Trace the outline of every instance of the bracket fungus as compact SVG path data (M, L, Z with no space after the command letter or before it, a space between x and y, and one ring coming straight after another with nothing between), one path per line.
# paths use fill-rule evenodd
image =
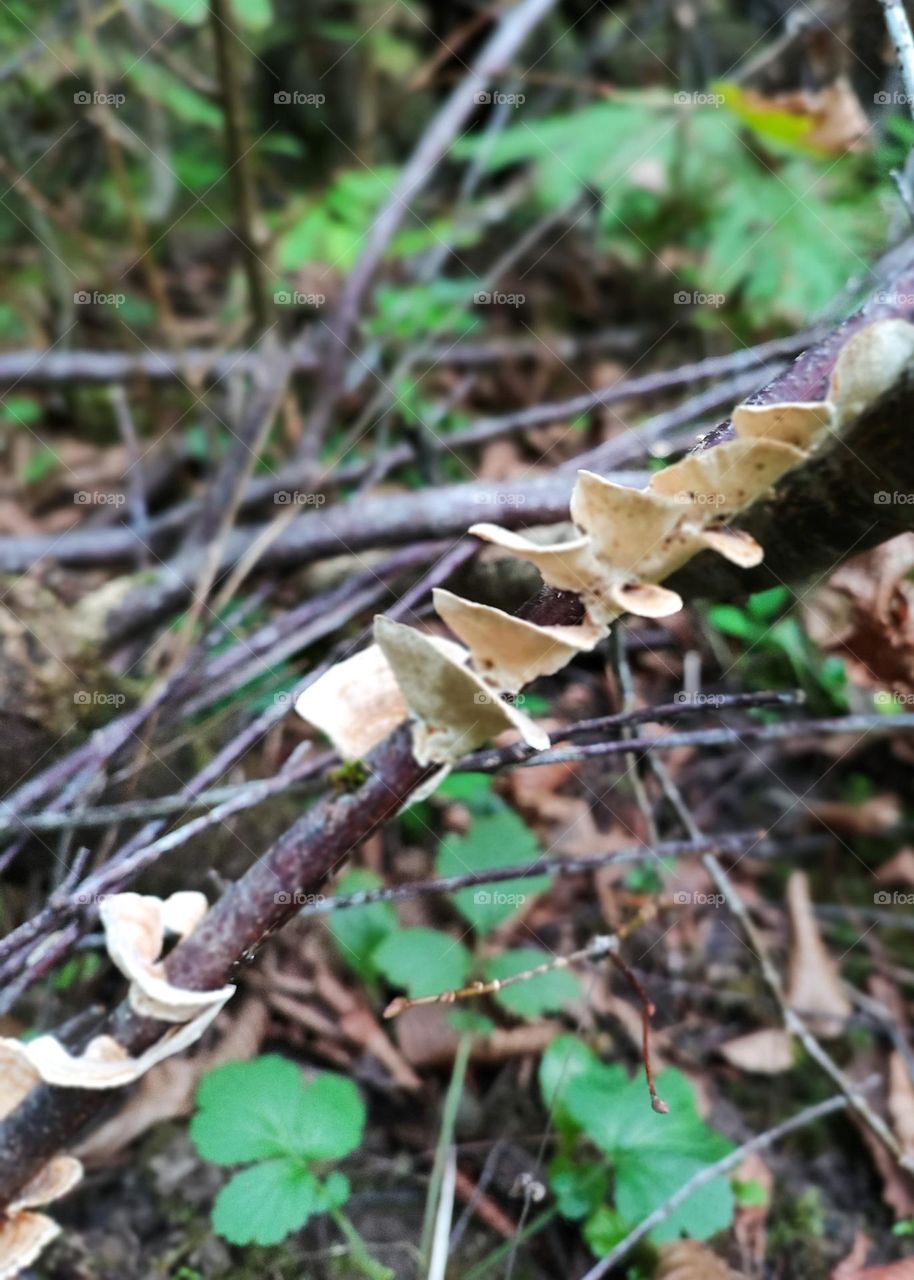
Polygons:
M183 938L193 930L206 912L208 904L203 893L187 891L175 893L165 900L149 895L122 893L106 898L100 906L100 916L105 931L106 945L113 963L130 982L128 1000L137 1013L169 1022L186 1023L216 1003L220 1007L234 994L235 987L230 985L216 991L192 991L176 987L168 982L160 958L167 932Z
M440 589L434 592L435 610L467 650L380 616L375 621L376 645L331 670L300 697L297 711L327 734L344 757L362 755L404 719L412 718L413 751L419 763L449 765L505 729L513 729L534 747L546 746L546 734L501 694L515 695L532 679L557 672L578 653L591 651L623 612L662 618L682 608L680 596L660 584L701 550L711 550L744 569L759 564L764 550L750 535L725 523L770 493L784 474L804 464L823 443L860 415L894 385L914 361L914 326L905 320L879 320L857 331L839 351L824 401L740 405L733 412L734 439L689 456L654 475L646 489L624 487L588 471L579 472L570 503L573 532L540 530L524 535L487 523L473 525L468 532L535 566L548 586L580 596L586 612L579 626L539 626Z
M34 1212L35 1206L48 1204L64 1195L81 1180L83 1171L80 1161L68 1155L57 1155L37 1171L0 1216L0 1280L9 1280L34 1262L44 1248L59 1232L59 1226L45 1214ZM0 1121L20 1104L40 1079L36 1070L8 1045L14 1042L0 1041Z
M413 717L413 752L419 764L452 763L479 744L507 729L516 729L530 745L542 750L550 744L548 734L520 710L500 697L498 691L464 663L463 654L459 659L445 652L427 636L415 629L379 615L375 620L375 638L388 661Z
M198 992L176 987L168 982L160 957L167 931L182 939L197 925L208 907L204 894L183 891L165 899L132 893L112 895L99 908L108 950L114 964L131 981L127 1000L138 1014L174 1024L152 1047L138 1057L132 1057L124 1047L109 1035L97 1035L77 1054L51 1034L40 1035L28 1041L0 1038L0 1072L7 1087L20 1089L19 1101L38 1081L57 1087L98 1090L117 1088L132 1083L157 1063L195 1044L236 990L232 984L215 991Z

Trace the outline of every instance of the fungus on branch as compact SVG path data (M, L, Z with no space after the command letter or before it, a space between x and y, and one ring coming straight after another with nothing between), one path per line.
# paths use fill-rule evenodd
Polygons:
M575 534L555 540L546 529L525 536L491 524L474 524L469 532L538 567L545 585L580 596L585 612L580 626L538 626L438 589L433 597L438 614L469 650L447 651L445 642L379 616L374 630L380 653L375 648L321 678L298 703L300 713L327 733L342 754L362 754L408 714L413 720L413 751L419 763L451 764L504 729L513 728L534 747L542 736L531 720L499 695L513 695L538 676L557 672L579 652L591 651L623 612L662 618L682 608L680 596L660 584L706 548L746 570L760 564L764 549L747 533L726 523L769 494L783 476L804 464L888 391L914 360L914 324L890 318L856 331L839 353L824 401L738 406L732 415L736 439L688 456L653 476L646 489L627 488L586 470L579 472L570 505ZM345 725L325 709L345 682L347 708ZM360 717L358 732L349 728Z

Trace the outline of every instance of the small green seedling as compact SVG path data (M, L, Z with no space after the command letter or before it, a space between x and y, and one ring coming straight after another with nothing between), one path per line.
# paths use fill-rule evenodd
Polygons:
M370 1257L351 1223L339 1212L350 1196L349 1180L332 1165L360 1146L366 1117L365 1105L353 1081L334 1073L323 1073L306 1083L298 1066L279 1055L266 1055L250 1061L229 1063L206 1074L197 1093L198 1110L192 1118L190 1132L201 1157L219 1165L247 1165L233 1175L217 1196L212 1216L214 1230L233 1245L275 1245L292 1232L300 1230L313 1215L330 1213L350 1244L352 1262L375 1280L393 1275Z
M656 1086L669 1106L669 1114L659 1114L647 1104L641 1079L631 1079L620 1064L605 1065L584 1043L572 1036L558 1036L545 1052L540 1066L540 1087L545 1105L554 1116L561 1141L548 1173L561 1215L582 1221L585 1237L596 1254L606 1254L625 1234L700 1170L732 1151L732 1143L707 1125L697 1112L693 1088L686 1076L673 1068L659 1073ZM734 1208L734 1193L728 1178L720 1176L701 1187L651 1232L649 1238L655 1245L685 1235L704 1240L730 1224Z
M428 927L401 928L391 903L374 903L334 913L329 926L344 959L366 981L382 978L391 985L402 988L414 999L460 990L474 972L478 981L494 982L493 998L514 1016L532 1018L561 1009L581 995L578 978L566 969L537 974L523 984L499 986L504 980L541 966L549 954L534 948L518 948L481 959L453 935ZM462 834L448 834L442 839L436 869L442 877L484 871L497 867L535 862L544 852L531 828L492 790L490 777L480 774L456 774L447 780L440 793L467 806L472 816L468 831ZM452 895L455 908L472 925L478 940L515 914L529 899L547 890L552 880L547 874L458 890ZM381 887L381 880L370 870L352 870L339 881L340 895ZM462 1011L457 1019L461 1030L474 1030L481 1035L495 1026L481 1014Z

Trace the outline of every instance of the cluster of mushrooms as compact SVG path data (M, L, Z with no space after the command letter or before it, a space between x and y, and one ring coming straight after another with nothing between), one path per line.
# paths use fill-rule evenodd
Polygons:
M646 489L624 488L588 471L580 471L571 500L572 536L564 525L516 534L491 524L474 525L469 532L536 566L547 586L577 593L586 609L582 623L572 626L540 626L440 589L434 592L435 610L461 643L426 633L379 615L375 621L375 643L332 669L300 695L296 711L327 735L344 759L358 759L409 718L414 755L420 764L448 767L504 730L515 730L536 750L548 746L547 734L511 700L529 682L562 669L577 653L593 650L621 613L662 618L682 608L680 596L659 584L702 549L711 549L744 568L760 563L763 549L748 535L728 527L726 520L766 495L785 473L805 462L824 442L891 388L914 359L914 324L884 319L859 330L841 349L824 402L741 405L733 413L734 439L657 472ZM178 892L165 899L132 893L113 895L99 906L110 959L130 983L128 999L135 1012L173 1025L146 1053L134 1058L110 1035L96 1036L76 1055L50 1033L25 1041L0 1037L0 1121L40 1083L78 1089L116 1089L132 1083L158 1062L196 1043L235 991L233 985L202 993L170 984L160 957L167 933L184 937L196 927L208 907L202 893ZM7 1280L31 1264L59 1229L52 1219L34 1210L68 1192L83 1176L79 1160L61 1154L50 1159L0 1216L0 1280Z
M299 696L296 711L328 736L344 758L360 758L409 717L414 755L419 763L449 766L502 731L514 729L536 750L548 746L548 736L510 699L535 678L556 673L578 653L590 650L608 634L611 622L625 612L657 619L682 609L680 596L659 584L700 551L708 548L744 568L760 563L764 551L750 535L728 527L726 520L766 495L785 473L803 464L823 443L893 386L914 357L914 324L893 319L874 322L853 335L840 351L824 401L737 406L733 414L734 438L655 473L644 490L621 486L588 471L579 471L569 510L575 527L551 526L520 535L491 524L473 525L469 532L537 567L546 585L578 594L586 609L581 625L543 627L437 588L433 594L436 611L460 644L379 616L375 620L375 644L334 667Z

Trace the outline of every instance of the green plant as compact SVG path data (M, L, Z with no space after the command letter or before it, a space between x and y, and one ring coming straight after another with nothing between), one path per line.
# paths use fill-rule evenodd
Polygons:
M649 261L673 242L685 247L691 261L683 269L683 278L723 300L712 305L738 306L751 325L763 325L774 319L802 320L826 305L853 272L857 255L864 255L883 238L881 218L873 219L873 191L860 158L816 155L804 141L805 127L793 132L782 127L785 113L747 113L729 86L720 85L719 104L684 112L652 95L635 94L511 126L491 145L479 138L465 138L457 152L477 156L493 172L524 162L532 169L537 203L544 209L571 208L578 199L588 199L605 247L633 265Z
M762 687L794 681L802 687L813 705L824 710L847 710L847 678L843 661L837 656L824 656L810 639L797 616L791 612L794 601L792 592L787 587L776 587L751 595L744 606L724 604L710 606L705 616L715 631L737 642L742 648L738 661L749 683Z
M400 928L392 905L377 903L333 913L329 926L344 959L365 981L380 978L416 997L435 994L462 986L476 969L486 980L503 979L537 966L550 957L534 947L510 949L479 961L462 941L441 930L426 927ZM543 851L530 827L492 790L491 779L484 774L459 774L447 779L439 794L468 806L473 817L466 833L445 835L440 846L436 870L441 877L536 861ZM510 918L530 896L543 892L550 885L550 877L545 875L458 890L453 896L454 905L472 927L479 939ZM514 1016L533 1018L562 1007L581 994L577 977L567 970L555 970L496 992L493 999ZM382 881L369 870L354 870L341 879L337 889L342 895L378 887ZM491 1021L475 1011L463 1010L451 1014L462 1030L481 1032L492 1029ZM410 822L425 822L414 812Z
M692 1085L682 1073L672 1068L659 1074L656 1087L670 1106L669 1114L660 1115L651 1108L642 1079L630 1079L621 1064L605 1065L584 1043L572 1036L560 1036L549 1046L540 1063L540 1087L544 1102L553 1115L559 1135L558 1149L548 1173L561 1215L582 1222L584 1234L595 1254L604 1254L635 1225L689 1180L697 1171L728 1153L733 1148L729 1141L709 1127L697 1112ZM720 1176L698 1190L649 1234L654 1244L673 1239L684 1233L697 1239L705 1239L730 1224L735 1200L730 1181Z
M363 1272L379 1280L392 1274L369 1257L350 1222L339 1212L350 1196L348 1177L331 1166L361 1145L366 1113L362 1098L351 1080L333 1073L322 1073L306 1084L299 1067L278 1055L266 1055L250 1061L229 1063L206 1074L198 1090L196 1112L191 1121L190 1133L202 1158L222 1166L246 1165L220 1190L211 1215L215 1231L233 1244L273 1245L304 1226L312 1216L327 1213L333 1217L352 1247L352 1258Z

